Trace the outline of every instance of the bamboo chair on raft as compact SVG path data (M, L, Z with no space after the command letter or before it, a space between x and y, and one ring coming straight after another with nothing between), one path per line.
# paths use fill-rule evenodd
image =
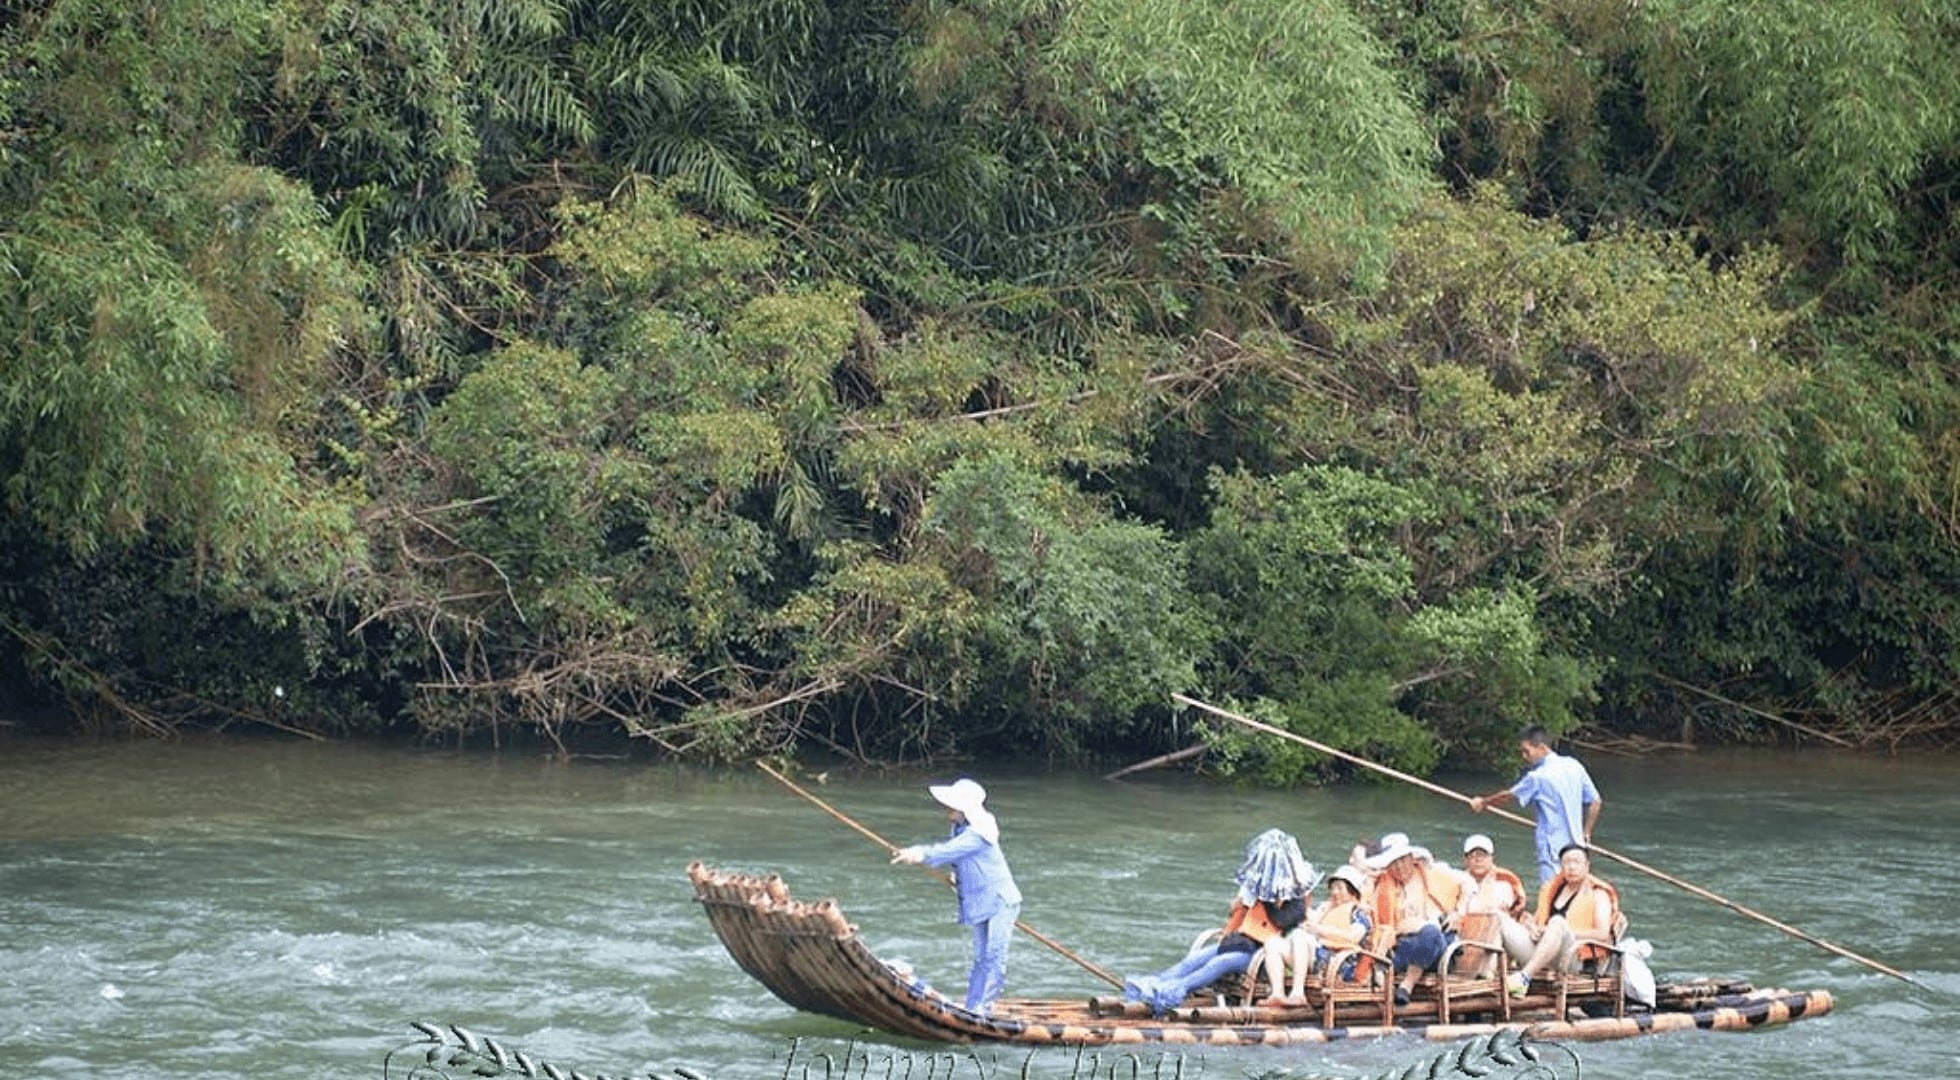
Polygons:
M1624 913L1616 911L1612 926L1611 941L1606 943L1587 943L1605 952L1603 958L1587 962L1588 970L1555 972L1548 977L1552 980L1557 1015L1566 1016L1568 1005L1576 1001L1582 1007L1610 1002L1615 1018L1626 1016L1626 998L1622 980L1623 970L1624 943L1629 924Z
M1500 943L1466 935L1451 943L1434 973L1425 975L1415 986L1408 1006L1398 1006L1394 999L1395 984L1391 954L1394 938L1386 930L1375 930L1366 946L1333 952L1325 964L1317 965L1303 983L1308 1006L1320 1011L1322 1026L1332 1028L1343 1006L1366 1005L1378 1013L1382 1026L1393 1026L1399 1012L1420 1014L1434 1011L1439 1022L1448 1023L1463 1011L1494 1012L1507 1022L1511 1017L1512 1000L1505 991L1510 962ZM1264 969L1263 953L1246 974L1245 1004L1257 1002L1259 975ZM1354 979L1344 979L1339 973L1351 958L1357 961ZM1478 973L1488 963L1494 974Z
M1392 962L1387 953L1379 948L1379 941L1372 938L1367 945L1351 949L1333 951L1324 965L1309 974L1306 989L1309 1005L1320 1010L1322 1027L1335 1027L1337 1010L1343 1005L1365 1004L1379 1010L1381 1025L1385 1027L1394 1025L1397 1006L1394 999L1395 982L1392 976ZM1356 960L1354 979L1343 978L1340 973L1350 959Z
M1462 935L1447 948L1435 976L1426 976L1416 989L1419 995L1434 980L1439 1001L1439 1020L1448 1023L1454 1010L1488 1011L1494 996L1503 1019L1510 1019L1513 1000L1506 990L1510 961L1500 944L1472 940L1475 930ZM1626 1016L1626 1001L1622 980L1623 941L1629 925L1624 913L1616 913L1610 943L1587 943L1607 954L1577 971L1560 970L1541 974L1534 984L1549 983L1552 1011L1563 1018L1574 1004L1588 1010L1610 1005L1614 1018ZM1465 976L1460 971L1459 957L1480 952L1495 958L1494 977ZM1487 960L1475 961L1480 968Z
M1374 930L1366 946L1333 952L1325 964L1316 964L1303 983L1307 1008L1318 1011L1322 1027L1336 1027L1337 1014L1355 1012L1354 1006L1366 1006L1378 1015L1381 1026L1394 1026L1398 1013L1433 1013L1445 1025L1465 1012L1494 1013L1509 1022L1514 1002L1506 990L1510 959L1497 939L1471 930L1450 943L1434 972L1424 975L1412 992L1410 1006L1397 1006L1391 956L1393 937L1383 929ZM1608 962L1592 973L1563 973L1553 985L1559 1014L1563 1015L1569 996L1582 1002L1598 1001L1609 984L1620 1016L1624 1014L1617 964ZM1275 941L1256 954L1245 973L1221 981L1208 990L1221 1005L1236 997L1241 1007L1252 1007L1266 996L1284 993L1284 987L1265 986L1267 951L1284 947ZM1193 952L1217 938L1220 932L1214 928L1198 933L1190 946ZM1354 979L1343 978L1340 973L1350 958L1357 961ZM1616 926L1615 942L1624 928ZM1605 946L1617 955L1617 946Z
M1384 974L1391 969L1388 955L1374 947L1379 943L1371 940L1366 946L1332 951L1325 963L1315 963L1303 981L1305 1006L1292 1006L1319 1011L1321 1026L1328 1028L1336 1026L1337 1013L1357 1011L1352 1006L1363 1006L1377 1013L1381 1026L1393 1026L1395 1019L1394 982ZM1268 952L1290 947L1283 941L1270 943L1258 954L1243 977L1243 1005L1250 1006L1261 1000L1261 978L1267 969L1266 960ZM1348 979L1340 974L1350 960L1356 961L1354 978ZM1284 986L1266 987L1267 992L1276 996L1284 992Z
M1322 1027L1333 1028L1340 1006L1366 1005L1378 1011L1382 1026L1392 1026L1395 1016L1394 983L1379 973L1388 970L1389 957L1366 947L1333 952L1325 964L1316 964L1304 981L1305 1007L1320 1012ZM1251 1008L1268 995L1283 994L1285 987L1263 986L1268 950L1280 949L1284 942L1273 942L1255 954L1245 973L1221 981L1209 989L1220 1004L1227 1004L1235 995L1241 1007ZM1214 927L1196 935L1190 950L1198 950L1220 935ZM1356 977L1350 981L1339 974L1349 959L1357 959Z
M1469 915L1458 930L1458 935L1445 950L1434 976L1425 976L1423 983L1435 980L1440 1023L1450 1023L1454 1012L1466 1008L1482 1012L1491 1011L1492 1005L1505 1022L1511 1018L1512 999L1506 991L1509 968L1509 958L1497 933L1494 916ZM1493 973L1488 975L1480 973L1487 968Z
M1440 1023L1450 1023L1453 1015L1466 1011L1484 1012L1495 1011L1505 1020L1510 1020L1514 1001L1531 999L1514 999L1506 992L1510 961L1494 934L1484 933L1480 927L1466 926L1445 951L1435 973L1423 976L1412 996L1417 1001L1434 995ZM1556 1015L1563 1017L1574 1004L1589 1010L1609 1005L1614 1018L1626 1016L1626 1001L1622 980L1623 943L1629 926L1625 913L1616 911L1610 941L1589 943L1606 954L1576 971L1562 970L1541 974L1535 982L1550 983L1550 1002ZM1478 971L1488 964L1494 973L1485 977Z
M1461 935L1450 942L1434 970L1423 975L1412 988L1410 1005L1398 1007L1406 1013L1427 1013L1433 1009L1438 1022L1447 1024L1464 1012L1496 1013L1505 1021L1510 1020L1513 1001L1505 991L1510 962L1500 942L1483 940L1476 935ZM1378 969L1384 981L1383 997L1393 1017L1395 982L1391 954L1395 943L1392 932L1378 928L1371 939L1372 949L1364 952ZM1494 972L1486 977L1479 972L1488 963Z

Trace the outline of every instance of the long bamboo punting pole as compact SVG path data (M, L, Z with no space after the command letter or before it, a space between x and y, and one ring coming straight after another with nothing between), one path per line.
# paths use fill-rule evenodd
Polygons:
M1902 972L1731 901L1699 886L1667 874L1636 860L1596 845L1588 845L1591 851L1795 937L1887 975L1924 988L1926 984ZM1180 703L1262 732L1283 738L1466 804L1473 802L1470 797L1448 788L1380 764L1289 731L1209 704L1179 693L1173 693L1171 698ZM1486 813L1535 829L1535 822L1502 809L1491 808Z
M817 796L798 785L759 759L757 767L799 796L803 798L890 853L899 847L839 811ZM1016 928L1043 945L1083 968L1091 974L1117 988L1123 987L1123 981L1023 922L1017 919ZM927 869L945 881L950 881L950 875L928 866Z

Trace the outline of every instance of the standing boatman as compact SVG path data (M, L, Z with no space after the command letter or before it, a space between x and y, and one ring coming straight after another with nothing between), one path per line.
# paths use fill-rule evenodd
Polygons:
M1508 788L1469 801L1474 813L1515 800L1520 807L1533 809L1536 817L1535 846L1541 885L1559 875L1559 852L1569 844L1591 845L1592 834L1604 802L1586 768L1575 759L1553 751L1546 728L1533 724L1520 733L1520 754L1528 767L1518 781Z
M1023 897L1001 852L999 822L984 806L987 792L971 778L961 778L950 784L929 786L929 793L947 810L953 832L945 842L899 848L892 852L892 863L922 864L951 869L958 901L958 921L973 928L973 957L964 1004L967 1009L986 1015L1004 987L1006 959Z

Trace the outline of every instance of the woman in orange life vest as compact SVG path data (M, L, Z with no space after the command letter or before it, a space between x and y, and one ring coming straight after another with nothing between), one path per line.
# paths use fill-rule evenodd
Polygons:
M1366 939L1372 925L1362 900L1369 883L1364 873L1352 865L1342 865L1329 875L1329 900L1310 909L1306 922L1264 950L1265 970L1273 994L1260 1002L1268 1006L1296 1006L1306 1004L1305 979L1312 968L1326 965L1335 952L1355 949ZM1352 981L1356 976L1356 957L1351 955L1343 965L1339 977ZM1289 988L1283 995L1281 990L1289 965L1292 973Z
M1557 964L1562 971L1579 971L1588 961L1597 961L1607 954L1598 944L1612 944L1619 911L1617 892L1612 885L1590 874L1590 855L1585 845L1574 843L1566 845L1559 854L1560 873L1540 889L1534 927L1529 928L1537 946L1519 971L1511 975L1509 989L1514 996L1523 996L1528 990L1531 978Z
M1228 975L1245 971L1266 942L1277 940L1305 920L1307 898L1320 876L1304 857L1294 837L1280 830L1271 828L1255 837L1246 848L1246 859L1236 875L1238 889L1218 943L1195 949L1180 962L1155 975L1130 977L1124 984L1126 1000L1145 1002L1159 1013L1178 1006L1191 992Z

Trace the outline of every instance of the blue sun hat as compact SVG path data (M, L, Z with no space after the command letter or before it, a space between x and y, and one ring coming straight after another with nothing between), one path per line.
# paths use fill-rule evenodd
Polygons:
M1320 876L1311 862L1304 857L1295 837L1279 829L1270 829L1255 836L1247 845L1245 861L1235 876L1239 886L1239 899L1248 905L1259 901L1286 902L1311 892L1320 881Z

